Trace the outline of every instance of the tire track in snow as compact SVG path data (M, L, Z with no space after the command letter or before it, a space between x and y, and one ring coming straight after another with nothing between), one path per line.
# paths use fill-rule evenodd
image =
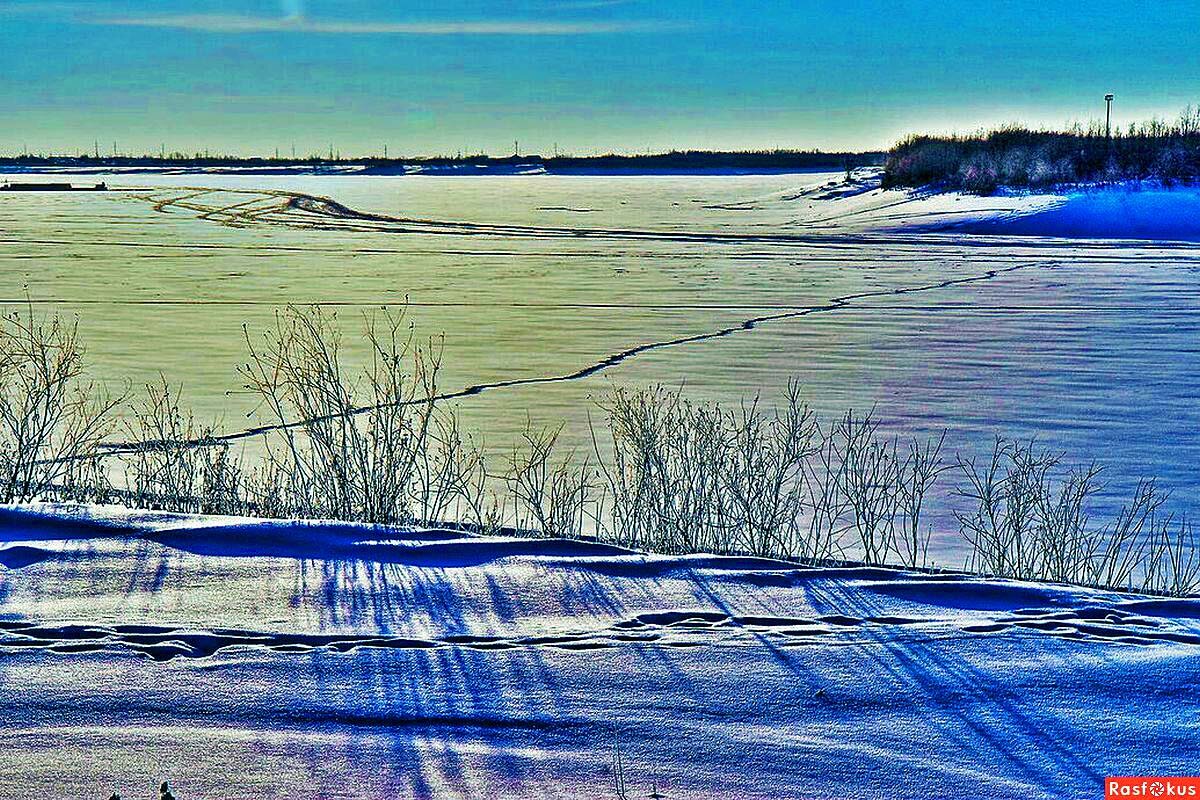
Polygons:
M945 231L913 231L878 230L848 233L822 232L767 233L528 225L512 223L489 223L396 216L355 210L331 198L281 190L209 189L182 198L157 201L153 190L148 195L128 195L129 199L154 203L157 211L173 206L194 212L203 220L213 211L223 212L227 207L207 206L189 202L206 192L217 194L257 194L273 204L248 211L227 213L220 224L232 227L248 227L258 224L282 225L296 229L365 233L499 237L552 240L557 239L608 239L706 244L753 244L786 246L809 245L849 249L866 245L921 249L930 246L988 248L1013 248L1014 242L1027 249L1128 249L1131 244L1161 250L1197 251L1195 243L1178 241L1094 240L963 235L949 228ZM907 197L884 207L903 206L919 198Z

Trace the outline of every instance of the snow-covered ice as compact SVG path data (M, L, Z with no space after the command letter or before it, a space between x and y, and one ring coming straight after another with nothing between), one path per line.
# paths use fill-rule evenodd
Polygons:
M1066 587L864 568L811 568L760 559L645 556L590 542L496 538L347 524L252 521L68 506L34 506L0 510L0 749L0 797L142 795L167 778L178 797L612 797L610 766L614 742L620 745L631 796L645 796L655 783L665 797L1100 797L1105 774L1176 774L1194 771L1200 751L1200 600L1163 600Z

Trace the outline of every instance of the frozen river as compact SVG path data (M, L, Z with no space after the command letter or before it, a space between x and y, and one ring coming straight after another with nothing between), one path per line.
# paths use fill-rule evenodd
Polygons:
M612 385L685 385L693 397L731 402L760 393L769 401L795 376L823 415L873 408L892 433L927 435L948 429L948 450L966 454L988 447L993 436L1033 437L1077 460L1105 463L1108 506L1141 476L1157 476L1179 510L1193 509L1200 482L1200 434L1197 277L1200 245L903 230L1037 206L1038 198L926 198L841 185L838 173L760 176L572 176L372 177L160 175L109 176L110 193L0 196L0 271L4 301L77 315L94 372L115 387L166 378L185 385L188 404L229 432L245 427L253 408L236 371L245 354L244 329L259 330L286 304L333 304L347 329L358 329L361 311L406 302L420 333L446 337L442 390L518 381L459 401L464 421L502 452L526 424L564 426L566 443L588 448L587 414ZM953 562L958 544L943 502L934 547ZM297 210L289 201L295 193L339 203Z

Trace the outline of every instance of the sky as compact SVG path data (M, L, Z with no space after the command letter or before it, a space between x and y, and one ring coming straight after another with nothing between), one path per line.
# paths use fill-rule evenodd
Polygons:
M636 152L676 149L883 149L911 131L965 131L1010 122L1053 127L1101 117L1105 92L1115 92L1115 122L1174 116L1200 99L1200 2L1093 0L941 0L522 0L442 0L438 2L367 0L75 0L0 0L0 152L111 152L206 151L244 155L309 153L416 155L486 152L490 154Z

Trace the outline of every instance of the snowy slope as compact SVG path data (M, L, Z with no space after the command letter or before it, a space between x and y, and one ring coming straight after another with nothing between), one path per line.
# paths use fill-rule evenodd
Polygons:
M1162 188L1132 185L1072 192L1054 205L1027 209L1022 213L986 217L957 226L962 232L1021 236L1045 236L1067 238L1163 240L1172 241L1200 241L1200 190L1195 187Z
M666 797L1099 797L1104 775L1194 773L1200 754L1200 601L1158 600L1061 587L870 569L804 569L783 562L711 557L648 557L590 543L476 538L449 531L413 531L324 523L272 523L67 507L0 509L0 749L0 797L145 797L157 781L170 778L178 797L611 797L611 748L619 740L632 796L646 796L654 782Z
M1064 189L1057 192L1008 191L989 196L927 190L879 189L879 173L861 169L851 182L832 176L823 183L781 196L796 206L797 217L792 224L819 232L884 232L896 234L947 233L1067 239L1175 241L1200 242L1200 187L1134 183Z

